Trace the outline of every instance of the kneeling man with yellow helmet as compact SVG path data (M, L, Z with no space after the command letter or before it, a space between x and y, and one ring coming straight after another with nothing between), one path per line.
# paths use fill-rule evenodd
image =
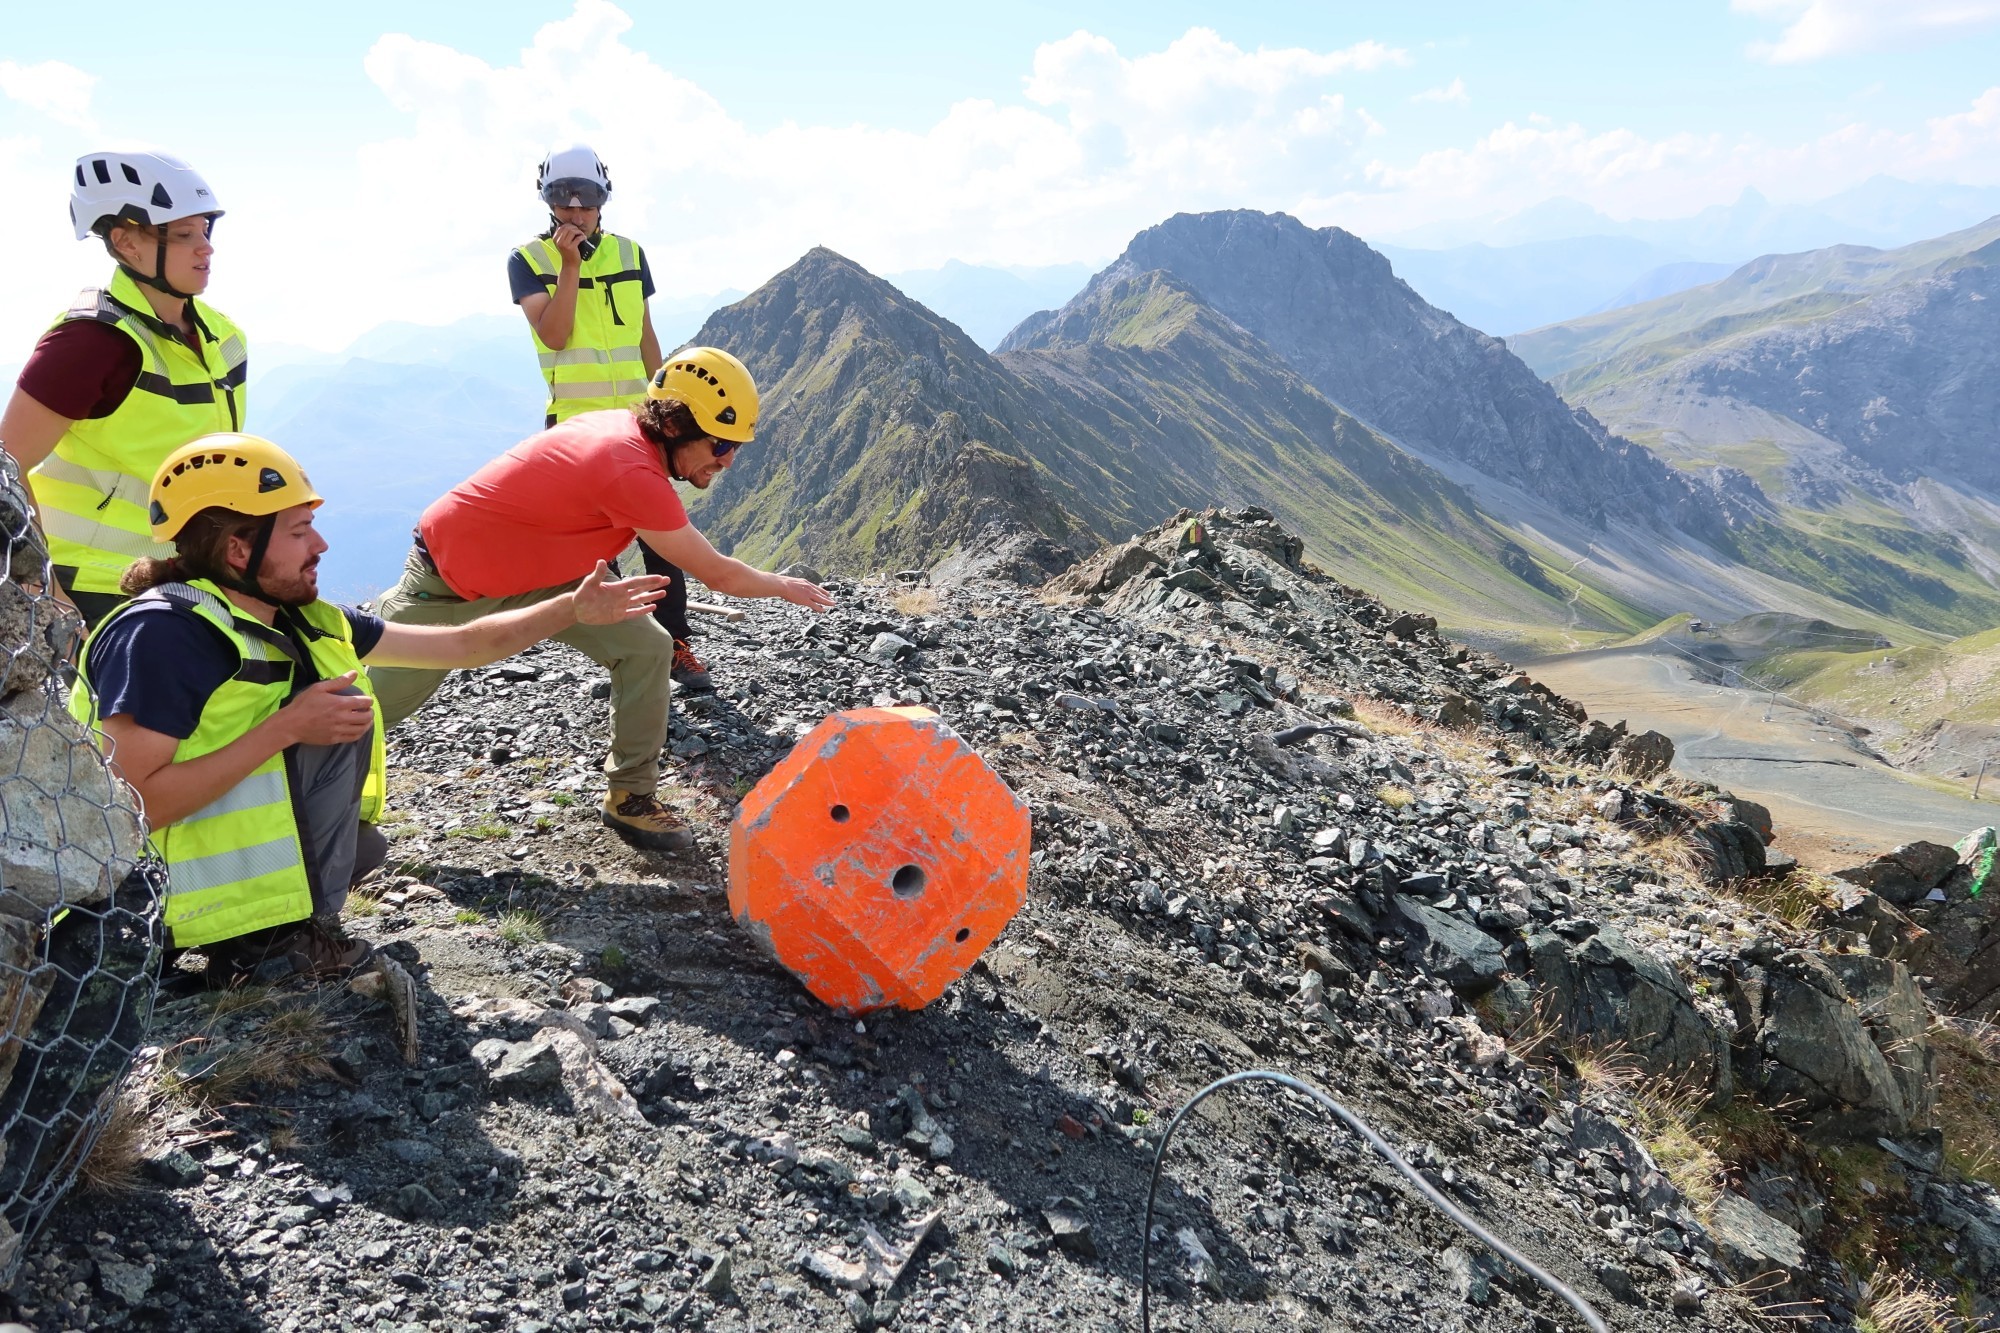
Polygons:
M519 443L434 503L423 513L401 581L380 599L381 614L392 624L450 624L559 595L582 572L618 556L636 537L661 558L721 593L748 598L778 598L823 612L834 604L828 592L805 580L768 573L716 552L689 520L674 483L705 490L732 465L737 450L753 438L760 398L747 368L726 350L698 346L675 352L652 375L645 400L636 406L579 413ZM679 851L692 846L692 834L655 796L669 728L675 643L667 629L648 618L554 635L610 671L612 727L601 819L621 839L644 850ZM392 726L420 708L447 674L435 669L382 672L378 684L384 715Z
M375 616L318 599L317 565L328 544L313 528L321 499L298 464L274 443L240 433L199 438L169 455L150 488L153 539L174 546L171 559L140 559L123 576L128 600L105 618L86 642L70 708L80 719L100 726L115 767L137 792L170 881L164 917L176 948L201 948L214 976L237 977L282 956L301 974L335 976L367 960L367 948L341 934L337 917L351 886L383 860L387 846L372 826L382 807L384 754L380 711L369 682L368 665L441 669L489 664L579 623L603 625L648 618L666 580L652 576L615 581L601 560L577 585L545 601L449 628L388 625Z

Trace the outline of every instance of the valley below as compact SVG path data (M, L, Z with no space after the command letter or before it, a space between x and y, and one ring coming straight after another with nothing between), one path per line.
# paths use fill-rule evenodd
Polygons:
M1951 844L1975 826L1993 822L1996 812L1990 799L1975 803L1914 779L1880 760L1844 730L1781 698L1766 711L1768 696L1701 678L1701 669L1671 651L1641 647L1591 651L1547 657L1522 668L1555 691L1584 704L1593 716L1624 717L1633 729L1656 729L1675 741L1675 770L1769 806L1783 847L1812 869L1829 870L1917 839Z

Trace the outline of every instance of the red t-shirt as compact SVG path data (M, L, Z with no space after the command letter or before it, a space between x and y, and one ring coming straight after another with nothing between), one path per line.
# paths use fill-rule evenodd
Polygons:
M668 531L687 525L688 517L668 475L660 447L645 439L629 409L613 409L582 414L522 441L431 505L420 518L420 532L443 581L455 592L468 599L509 596L581 580L600 559L611 560L629 545L637 530Z
M71 319L45 331L17 378L18 387L47 409L68 420L100 419L114 413L128 397L142 368L141 350L131 337L114 326L92 319Z

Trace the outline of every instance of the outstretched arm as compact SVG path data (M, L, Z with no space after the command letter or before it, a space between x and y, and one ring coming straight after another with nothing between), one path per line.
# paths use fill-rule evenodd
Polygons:
M834 606L833 596L811 581L761 571L737 559L721 555L691 523L669 531L639 531L638 536L655 552L707 586L723 594L751 598L780 598L817 611L827 611Z
M664 593L667 578L648 575L612 580L609 566L600 559L595 570L572 591L539 603L490 615L458 627L389 624L366 660L372 666L442 669L480 666L509 657L576 624L611 624L647 616Z

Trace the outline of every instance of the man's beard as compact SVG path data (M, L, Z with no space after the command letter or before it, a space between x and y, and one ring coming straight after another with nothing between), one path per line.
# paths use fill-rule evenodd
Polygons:
M273 604L295 608L309 605L319 599L313 571L303 571L284 580L277 579L267 574L258 580L258 586L265 600Z

